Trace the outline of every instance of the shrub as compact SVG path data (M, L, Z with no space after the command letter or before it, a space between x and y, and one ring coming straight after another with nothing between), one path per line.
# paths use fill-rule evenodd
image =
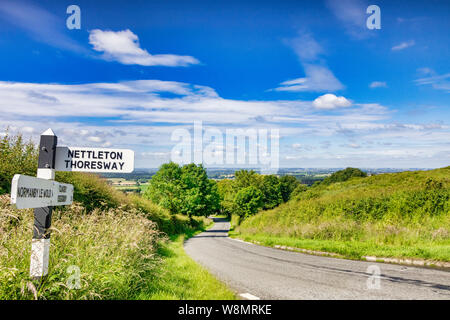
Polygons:
M286 175L279 178L280 184L280 189L283 202L286 202L290 200L293 193L301 184L299 180L295 177L290 175Z
M72 184L74 185L74 201L80 202L86 210L88 212L89 212L97 208L103 209L112 208L116 208L127 203L126 197L123 193L116 190L107 184L105 180L98 177L98 175L90 173L70 172L56 172L56 181Z
M348 167L346 169L335 172L330 176L324 179L321 183L321 184L326 185L333 183L346 181L354 177L367 177L367 174L359 169L355 168Z
M24 142L22 135L10 136L7 131L6 134L0 141L0 194L5 193L9 193L11 188L11 182L14 174L22 174L34 176L36 175L37 169L38 151L32 141Z

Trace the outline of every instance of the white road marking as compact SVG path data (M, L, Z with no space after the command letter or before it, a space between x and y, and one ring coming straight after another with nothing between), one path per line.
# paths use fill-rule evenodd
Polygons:
M229 239L243 243L251 245L255 245L253 243L247 242L240 239L237 239L229 237Z
M242 293L238 295L248 300L260 300L260 298L249 293Z

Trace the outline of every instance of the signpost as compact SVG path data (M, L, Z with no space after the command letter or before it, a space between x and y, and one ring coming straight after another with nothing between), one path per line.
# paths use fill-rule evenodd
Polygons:
M11 203L15 205L17 209L35 208L62 205L70 205L73 200L73 185L60 183L54 181L42 179L39 178L16 174L13 178L11 190Z
M34 208L34 222L30 269L30 277L39 280L48 274L48 267L50 240L49 229L51 225L52 211L53 206L68 205L73 202L73 185L61 183L54 181L56 171L103 172L116 172L129 173L134 170L134 151L125 149L86 148L78 147L57 147L57 136L49 128L40 137L37 177L16 174L13 178L11 189L11 203L19 209Z
M134 169L134 153L132 150L124 149L89 148L76 147L56 147L56 163L55 167L57 171L70 171L93 172L114 172L131 173Z

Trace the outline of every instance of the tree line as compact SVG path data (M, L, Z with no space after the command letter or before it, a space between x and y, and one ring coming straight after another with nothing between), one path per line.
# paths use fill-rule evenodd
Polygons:
M143 196L159 204L173 213L181 213L190 217L195 216L206 216L219 213L228 215L235 214L244 217L254 214L262 209L271 209L290 199L296 193L306 190L306 186L302 185L295 177L291 176L262 175L252 170L241 170L236 172L234 180L225 179L217 182L208 178L205 168L201 165L191 164L181 166L175 163L171 162L161 166L158 171L152 178Z

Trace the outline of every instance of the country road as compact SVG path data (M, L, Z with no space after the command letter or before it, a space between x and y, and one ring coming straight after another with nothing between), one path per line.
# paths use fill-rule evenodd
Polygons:
M214 218L215 224L212 228L190 239L185 242L185 251L196 261L205 267L213 274L244 298L277 299L450 299L450 272L440 270L333 258L316 256L270 248L247 243L228 238L229 223L224 219ZM374 288L369 289L367 284L376 284L376 279L368 279L373 274L367 270L371 266L378 266L381 273L379 279L379 289Z

